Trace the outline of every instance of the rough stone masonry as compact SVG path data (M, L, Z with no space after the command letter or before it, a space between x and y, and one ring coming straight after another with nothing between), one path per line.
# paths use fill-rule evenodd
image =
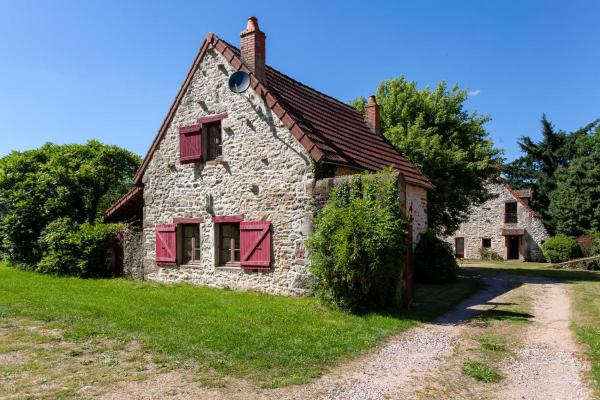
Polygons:
M505 259L509 258L509 236L518 236L519 244L519 255L517 259L531 261L544 261L541 246L549 235L540 217L528 206L526 201L520 198L517 193L503 183L488 184L488 190L494 197L481 205L471 207L469 219L460 226L458 231L452 236L445 239L455 247L457 238L462 238L464 242L464 258L481 259L480 251L484 239L489 239L491 243L490 249ZM517 223L505 223L506 203L516 203L517 209Z
M228 90L228 78L237 70L223 54L209 43L162 137L151 155L141 178L143 185L143 225L140 231L130 231L124 251L125 269L132 276L142 276L150 281L181 282L240 290L253 290L286 295L305 295L310 277L305 242L312 229L313 218L325 202L332 187L347 174L361 171L342 167L334 168L334 176L316 181L311 155L262 97L251 88L240 94ZM218 256L217 224L213 220L213 216L242 216L244 221L269 221L271 225L271 262L269 270L260 271L219 265ZM174 265L166 266L156 262L156 225L171 224L178 218L193 218L199 222L200 259L184 265L179 261ZM227 114L221 123L222 157L199 163L180 163L180 128L194 125L201 117ZM427 228L427 190L404 182L401 174L398 181L405 196L404 205L413 215L413 239L414 245ZM363 127L365 134L377 135ZM141 263L136 261L137 254L141 254Z

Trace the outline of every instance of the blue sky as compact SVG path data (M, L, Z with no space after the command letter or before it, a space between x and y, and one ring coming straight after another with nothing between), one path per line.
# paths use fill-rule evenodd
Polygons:
M37 147L48 141L59 143L83 142L92 138L119 145L144 156L208 30L237 45L247 17L255 14L267 36L267 62L292 77L344 101L374 92L379 81L402 74L423 86L436 84L439 80L456 83L472 92L467 108L493 117L487 127L496 145L505 149L508 160L518 156L517 137L539 134L539 118L544 111L559 128L573 130L600 116L600 1L314 1L205 1L6 1L0 1L0 154Z

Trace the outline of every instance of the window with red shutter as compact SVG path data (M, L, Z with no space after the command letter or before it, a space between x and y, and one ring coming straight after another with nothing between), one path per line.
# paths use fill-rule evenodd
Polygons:
M177 250L176 241L176 224L161 224L156 226L156 256L155 260L158 265L176 265L176 259Z
M241 252L240 267L247 269L270 269L271 263L271 223L268 221L242 221L240 224L240 248Z
M190 163L202 162L202 124L190 125L192 126L183 127L179 129L180 157L181 164Z

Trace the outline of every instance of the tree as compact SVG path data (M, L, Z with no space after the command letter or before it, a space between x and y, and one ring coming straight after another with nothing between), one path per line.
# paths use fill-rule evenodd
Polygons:
M543 221L550 230L554 231L556 223L549 211L550 195L557 187L555 174L559 168L568 166L572 161L577 151L576 143L579 138L587 136L597 124L597 120L576 131L569 133L562 130L557 130L544 114L540 120L542 127L542 139L535 143L531 137L525 136L519 140L519 145L524 155L503 167L503 177L512 188L533 188L535 195L531 201L531 207L542 215Z
M41 259L42 251L39 239L42 232L50 222L63 217L69 218L79 224L92 223L102 214L104 210L130 187L132 178L141 161L139 156L116 146L111 146L92 140L86 144L58 145L48 143L38 149L21 152L13 152L0 159L0 251L13 260L26 265L33 266Z
M409 82L403 77L380 82L376 96L380 109L382 132L385 138L416 165L432 182L437 188L429 193L428 213L429 225L437 234L450 235L458 229L459 225L467 219L470 206L480 204L490 198L485 185L497 176L501 151L495 148L484 126L491 118L468 112L463 108L468 96L466 91L454 86L449 90L443 81L433 90L427 87L418 91L415 82ZM365 98L361 97L351 102L359 111L364 112Z
M575 236L590 230L600 231L600 126L598 126L593 135L579 136L576 140L576 151L572 162L567 166L560 166L555 173L556 189L550 193L550 202L548 212L554 223L557 232L562 234Z

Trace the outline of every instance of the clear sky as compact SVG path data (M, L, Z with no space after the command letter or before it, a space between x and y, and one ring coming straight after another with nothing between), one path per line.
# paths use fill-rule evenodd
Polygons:
M494 118L487 126L496 145L505 149L508 160L518 156L517 138L524 135L539 136L539 118L544 111L559 128L573 130L600 116L600 1L487 1L483 0L463 1L258 1L47 1L0 1L0 154L37 147L48 141L59 143L82 143L91 138L119 145L144 156L206 33L211 31L237 46L248 15L256 15L267 38L267 63L287 74L344 102L374 92L379 81L403 74L421 86L434 85L441 80L458 84L472 93L466 107Z

